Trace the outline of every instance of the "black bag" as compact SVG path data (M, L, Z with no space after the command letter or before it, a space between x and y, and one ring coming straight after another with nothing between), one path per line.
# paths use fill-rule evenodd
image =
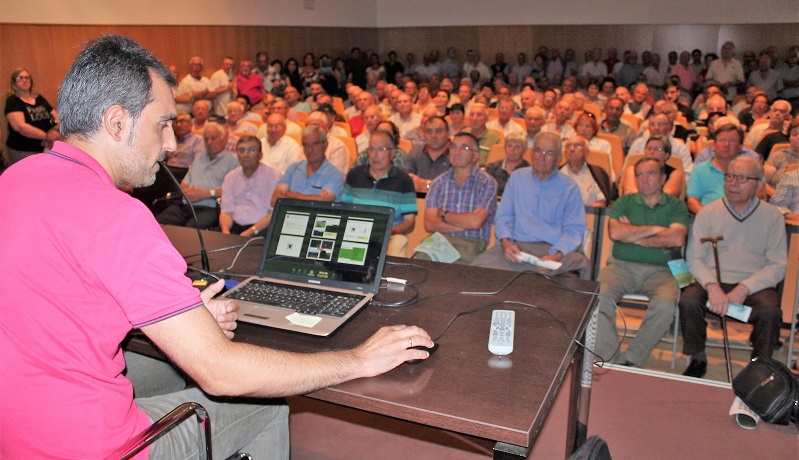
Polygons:
M796 423L799 429L799 378L795 375L782 363L770 358L759 358L754 360L735 377L732 384L733 391L744 403L762 419L767 422L782 425L786 425L791 422Z

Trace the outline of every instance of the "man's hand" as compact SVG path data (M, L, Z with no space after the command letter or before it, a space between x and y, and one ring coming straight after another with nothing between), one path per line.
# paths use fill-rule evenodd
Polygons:
M738 284L735 288L726 295L728 301L739 304L743 304L745 300L749 295L749 289L742 284Z
M720 316L726 315L729 300L726 294L725 294L718 283L712 283L705 286L708 294L708 299L710 303L710 311Z
M508 239L502 239L501 244L504 254L504 258L508 261L514 263L520 263L518 256L521 251L520 251L519 247Z
M408 349L412 346L423 346L429 348L434 345L428 333L419 327L399 325L400 326L387 326L380 329L362 344L353 350L355 355L362 363L359 371L360 377L371 377L382 374L398 366L406 361L416 359L426 359L430 354L423 350Z
M428 184L432 181L424 179L415 174L409 174L413 181L415 189L420 192L426 192L429 188Z
M190 201L190 202L194 203L200 201L209 197L209 191L195 186L185 186L184 190Z
M237 324L238 313L239 308L237 302L231 299L214 299L212 298L224 288L224 280L219 280L202 291L200 295L205 306L217 322L219 326L228 338L232 340Z

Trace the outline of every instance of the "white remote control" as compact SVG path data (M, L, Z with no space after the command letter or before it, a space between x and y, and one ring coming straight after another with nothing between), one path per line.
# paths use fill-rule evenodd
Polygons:
M510 354L513 350L514 333L515 311L511 310L494 310L492 314L491 326L488 344L488 348L491 353L502 356Z

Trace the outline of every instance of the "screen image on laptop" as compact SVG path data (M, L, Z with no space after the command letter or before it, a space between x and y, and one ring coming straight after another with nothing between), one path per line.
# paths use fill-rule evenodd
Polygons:
M259 276L275 278L374 293L378 290L393 218L393 209L385 207L293 200L280 200L276 204L266 238Z

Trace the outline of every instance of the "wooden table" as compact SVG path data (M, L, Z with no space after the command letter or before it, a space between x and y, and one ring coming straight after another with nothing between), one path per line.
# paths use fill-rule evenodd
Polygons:
M239 323L235 340L295 352L308 352L347 349L357 346L382 326L396 324L414 324L426 329L441 347L428 361L413 365L404 364L381 376L352 381L312 393L309 397L388 416L496 441L495 458L524 458L535 440L572 360L575 364L575 375L584 375L583 379L573 378L566 452L574 450L579 409L584 428L587 421L586 387L590 388L590 365L585 376L582 349L574 341L583 339L595 302L595 295L575 293L572 289L598 293L597 283L572 279L557 279L563 286L536 275L524 274L497 295L462 295L458 291L491 292L501 288L517 273L497 270L389 257L384 275L422 283L418 285L420 301L412 306L395 308L369 306L332 336L323 338ZM493 355L486 349L492 309L511 309L516 311L514 352L502 358ZM183 255L198 254L199 248L195 230L167 226L164 230ZM250 274L256 271L262 247L254 244L243 251L231 273ZM213 232L203 232L209 249L244 243L247 239ZM209 254L212 269L218 270L229 265L235 254L233 250ZM376 300L386 303L405 299L413 293L409 288L397 291L382 289ZM456 314L479 308L486 307L459 318L444 332L447 325ZM199 264L199 256L187 258L189 265ZM419 267L399 266L410 261ZM581 382L584 388L582 399L580 393Z

